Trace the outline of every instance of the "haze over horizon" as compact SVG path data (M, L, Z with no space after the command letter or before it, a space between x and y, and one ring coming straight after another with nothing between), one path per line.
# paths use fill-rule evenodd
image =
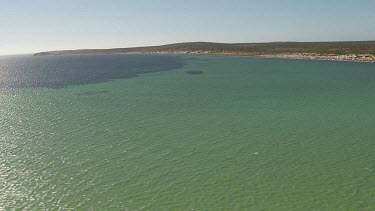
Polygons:
M133 47L197 41L232 43L240 43L286 41L306 42L323 41L352 41L375 40L375 1L328 0L306 1L289 0L281 2L273 0L259 1L247 1L243 0L233 1L218 1L208 0L203 2L196 0L186 1L178 0L152 1L148 0L132 1L122 1L118 0L106 1L69 0L61 2L38 0L32 2L0 0L0 27L2 31L0 35L0 55L31 53L54 50Z

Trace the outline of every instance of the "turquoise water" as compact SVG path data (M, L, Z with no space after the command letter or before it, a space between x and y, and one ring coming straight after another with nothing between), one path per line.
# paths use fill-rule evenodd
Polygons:
M166 60L178 65L169 71L153 71L133 78L97 81L46 87L26 87L27 83L20 83L22 88L0 88L0 209L41 210L104 210L108 209L117 210L375 210L375 64L224 57L202 57L180 57L185 65L181 66L174 60ZM202 74L187 74L194 70Z

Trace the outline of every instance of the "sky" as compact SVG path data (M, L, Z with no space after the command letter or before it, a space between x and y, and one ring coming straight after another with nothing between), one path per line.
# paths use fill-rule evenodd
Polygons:
M245 42L300 41L340 41L363 40L375 40L375 0L370 0L0 0L0 55L32 53L43 51L68 49L129 47L155 45L193 41L206 41L232 43Z

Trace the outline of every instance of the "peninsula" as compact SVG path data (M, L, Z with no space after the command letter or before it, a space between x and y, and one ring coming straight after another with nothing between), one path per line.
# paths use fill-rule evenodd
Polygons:
M175 54L200 55L242 56L274 58L304 59L317 60L351 61L364 62L375 62L375 41L348 41L344 42L281 42L259 43L224 43L202 42L189 42L155 46L124 48L102 49L60 50L36 53L34 56L50 55L88 54Z

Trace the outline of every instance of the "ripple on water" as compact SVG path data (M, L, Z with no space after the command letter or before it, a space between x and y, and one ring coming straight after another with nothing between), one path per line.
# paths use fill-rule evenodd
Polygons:
M101 83L57 89L16 89L0 92L0 209L41 210L67 209L86 210L98 209L131 210L147 209L154 210L250 210L362 210L373 210L374 182L374 125L375 87L371 80L375 75L372 67L355 64L347 65L313 62L250 59L246 58L221 58L194 57L181 72L146 75L130 80L117 80L110 83ZM184 71L202 69L211 73L206 77L188 77ZM75 61L75 71L89 66ZM108 64L109 58L100 61Z

